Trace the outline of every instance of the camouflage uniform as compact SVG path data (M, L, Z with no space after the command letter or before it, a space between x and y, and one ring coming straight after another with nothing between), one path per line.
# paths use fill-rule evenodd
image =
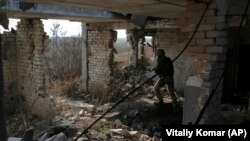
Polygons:
M158 54L157 64L155 68L154 67L155 72L160 78L156 83L154 87L155 95L156 95L158 99L161 104L163 103L163 96L160 92L161 87L162 87L167 84L167 88L168 92L170 95L172 99L174 105L178 104L177 103L177 99L174 92L174 81L173 77L174 73L173 63L172 63L171 59L165 56L164 57L165 53L164 51L163 54L159 56Z

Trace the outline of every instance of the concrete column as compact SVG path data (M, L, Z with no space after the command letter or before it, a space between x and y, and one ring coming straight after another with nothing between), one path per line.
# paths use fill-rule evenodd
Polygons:
M82 23L82 37L83 41L82 50L82 88L84 91L88 91L88 57L87 42L87 25L86 23Z

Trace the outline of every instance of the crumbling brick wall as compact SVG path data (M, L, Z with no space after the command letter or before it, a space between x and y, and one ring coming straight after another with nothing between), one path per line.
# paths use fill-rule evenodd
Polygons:
M189 106L201 107L194 113L198 116L199 112L203 106L205 102L215 87L224 69L224 64L226 57L225 55L227 43L227 31L226 33L227 26L225 13L220 13L220 11L225 11L217 8L215 0L213 1L206 13L199 27L198 31L195 36L188 48L188 52L194 56L196 61L195 63L196 67L196 74L201 76L202 80L202 84L200 89L200 93L195 103L193 103ZM189 1L187 7L186 11L179 17L179 21L181 28L182 32L188 33L190 37L194 30L204 10L205 10L206 4L201 1L200 3L196 3L193 1ZM209 124L217 122L219 115L220 104L222 87L221 83L216 92L205 112L202 119L200 123L205 124Z
M111 77L112 79L113 71L114 67L113 66L114 53L115 49L114 50L113 43L116 41L117 35L116 31L112 30L103 29L95 30L89 29L87 33L87 45L89 58L88 59L88 67L89 77L88 90L93 93L106 93L110 91Z
M53 105L48 96L46 90L46 73L44 63L44 53L48 46L48 37L44 31L42 21L39 19L21 19L17 26L16 44L16 48L17 80L17 85L18 93L24 97L25 101L25 106L26 110L41 117L45 118L49 118L53 117L54 113Z

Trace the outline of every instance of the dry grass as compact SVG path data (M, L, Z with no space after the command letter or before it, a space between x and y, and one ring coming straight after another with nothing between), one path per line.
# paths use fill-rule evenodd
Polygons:
M74 77L76 78L68 78L67 80L61 81L53 81L49 89L50 94L55 95L68 95L72 93L77 89L78 89L78 85L80 81L80 78L78 77Z

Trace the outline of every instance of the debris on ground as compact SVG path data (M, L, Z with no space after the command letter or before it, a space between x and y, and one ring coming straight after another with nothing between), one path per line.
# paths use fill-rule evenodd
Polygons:
M105 112L109 109L122 97L130 92L134 88L149 78L144 73L148 70L144 66L140 66L136 69L131 66L124 67L119 74L115 75L114 84L117 84L114 88L113 99L110 99L109 102L103 103L96 105L91 101L93 97L91 94L82 92L76 85L72 86L75 90L64 90L64 92L56 91L52 91L50 95L53 97L56 107L59 110L53 120L48 120L40 119L36 116L27 114L25 118L28 124L27 127L34 127L34 135L33 140L38 141L70 141L74 139ZM138 141L156 141L160 140L161 132L161 124L180 124L182 119L182 111L180 110L177 114L173 114L174 109L173 108L171 99L169 95L165 95L164 100L165 104L161 107L155 107L153 104L156 99L154 96L149 98L148 95L153 94L153 82L150 82L139 89L131 96L107 114L98 122L84 135L77 140L80 141L99 140L103 141L107 140L112 141L129 141L133 140ZM11 137L23 137L25 129L21 121L22 115L16 114L8 117L7 126L8 124L8 135ZM65 94L65 92L70 92L70 94Z

